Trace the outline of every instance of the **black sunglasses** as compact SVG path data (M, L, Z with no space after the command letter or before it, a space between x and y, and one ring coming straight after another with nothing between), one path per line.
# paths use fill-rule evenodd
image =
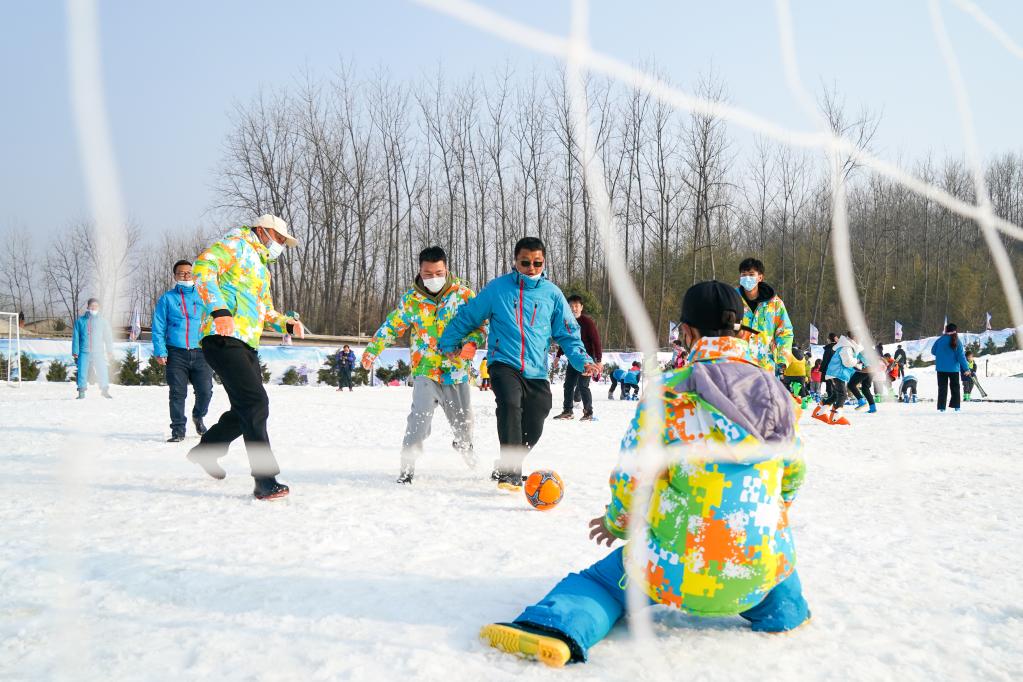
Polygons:
M545 265L544 261L538 261L520 260L519 265L524 268L528 268L531 264L535 268L541 268Z

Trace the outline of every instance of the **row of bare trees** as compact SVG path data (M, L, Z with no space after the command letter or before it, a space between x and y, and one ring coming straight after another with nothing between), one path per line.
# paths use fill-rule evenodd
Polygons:
M263 93L236 109L216 180L216 206L235 225L268 211L284 217L301 240L275 267L274 294L279 306L300 311L313 330L323 333L370 333L411 282L419 249L436 243L448 250L452 270L478 288L511 266L513 243L523 235L538 235L548 243L548 275L566 290L585 294L611 346L628 347L630 338L610 293L603 238L595 224L563 73L501 73L451 83L443 73L410 85L379 74L364 80L347 64L327 81L309 77L291 90ZM824 331L844 328L832 274L830 181L822 158L766 140L740 138L718 117L682 114L644 92L593 79L587 84L592 125L616 219L617 238L632 276L663 339L688 284L711 277L735 282L739 259L752 254L767 263L767 279L786 300L800 339L812 321ZM934 334L945 315L975 329L988 309L1007 326L1006 306L977 226L845 159L856 283L869 321L881 338L890 338L892 320L902 321L908 333ZM78 224L37 254L7 253L0 293L18 307L68 316L80 308L91 265L87 230ZM179 257L194 257L214 234L186 233L132 246L130 299L147 311L169 282L170 264ZM1016 223L1023 221L1023 155L1008 152L987 164L988 183L997 212ZM869 112L850 114L834 92L823 91L820 110L832 128L869 150L880 120ZM959 159L919 159L913 172L958 197L973 201L971 177ZM708 99L724 100L728 94L720 80L708 75L693 88ZM1020 271L1020 246L1009 244L1013 260Z

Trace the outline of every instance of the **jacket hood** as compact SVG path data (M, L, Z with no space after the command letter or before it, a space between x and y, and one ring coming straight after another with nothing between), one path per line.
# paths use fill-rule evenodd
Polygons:
M842 335L836 343L835 346L836 351L841 348L851 348L856 353L860 353L863 349L861 345L846 336Z
M446 275L445 283L439 292L433 293L427 290L420 275L416 274L414 279L413 286L416 292L428 299L438 303L459 280L448 271Z
M677 389L695 392L730 420L744 429L755 438L763 442L768 442L791 439L794 434L794 421L793 402L788 392L777 379L757 365L745 342L735 337L703 337L695 344L690 356L692 370L688 376ZM704 345L714 344L717 348L702 358ZM725 358L728 362L714 362Z

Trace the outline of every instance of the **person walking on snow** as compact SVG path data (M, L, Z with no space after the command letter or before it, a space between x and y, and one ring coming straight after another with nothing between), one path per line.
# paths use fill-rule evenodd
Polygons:
M484 356L480 364L479 371L480 385L479 387L481 391L488 391L491 387L491 383L489 369L487 360Z
M582 421L591 421L593 417L593 405L590 387L590 376L582 373L569 364L566 369L563 400L563 411L553 419L568 420L573 419L574 398L578 395L583 405ZM586 351L594 361L599 364L602 358L602 349L600 336L596 324L592 318L584 314L584 304L581 296L574 295L567 298L569 306L579 325L581 338ZM564 352L559 348L556 358L560 358Z
M153 354L159 364L164 365L169 392L169 403L171 435L167 442L180 442L184 440L186 431L185 405L188 384L192 385L194 396L192 419L197 435L202 436L207 430L203 421L207 413L213 390L213 373L205 359L199 344L202 321L205 314L205 304L195 290L191 262L180 259L173 267L175 285L158 299L152 318L152 332Z
M347 343L337 354L338 385L337 392L346 387L352 392L353 388L352 374L355 368L356 358L354 353Z
M821 361L821 373L822 377L821 396L823 399L830 391L831 387L831 383L825 376L831 360L835 351L835 346L839 338L837 334L830 332L828 335L828 343L824 345ZM824 400L819 400L820 403L824 403Z
M894 359L898 365L899 377L905 376L905 369L907 362L907 354L900 343L894 353Z
M765 369L774 372L778 365L790 363L794 334L791 322L784 303L771 286L764 281L765 270L762 262L755 258L746 258L739 265L739 286L737 290L742 296L745 305L742 325L757 331L748 338L751 347Z
M831 405L830 414L824 413L821 405L816 406L811 417L829 424L838 425L849 425L849 421L840 413L845 404L847 384L857 369L862 367L859 358L863 348L853 340L851 332L847 331L835 344L830 360L825 371L825 378L828 382L828 398L824 405Z
M448 270L446 253L439 245L423 249L419 256L419 271L412 286L377 331L362 356L362 366L368 369L383 350L391 345L409 329L413 385L412 403L402 444L400 472L397 483L412 484L416 460L422 452L423 442L430 436L435 407L441 405L454 434L453 445L471 469L476 467L476 459L473 450L473 415L471 401L470 372L477 348L484 344L485 327L478 325L465 336L457 355L447 356L438 350L438 341L460 309L475 297L475 292Z
M628 535L636 504L638 457L643 420L648 417L642 404L624 436L619 461L610 479L610 503L590 524L590 538L609 547L620 538L627 543L584 570L564 577L545 597L527 608L511 623L495 623L482 628L481 639L501 651L538 659L551 667L587 661L591 648L605 638L626 612L626 583L634 579L651 604L666 605L696 616L714 617L739 615L757 632L776 633L792 630L810 621L811 613L802 591L788 514L805 477L805 465L796 435L794 402L774 376L761 368L746 342L738 336L744 303L731 286L712 280L692 286L682 299L681 332L691 350L687 367L666 372L658 383L647 387L662 394L665 416L657 438L672 456L655 476L645 536ZM624 552L639 552L646 570L639 576L626 576Z
M100 305L97 298L89 298L87 304L87 309L83 315L75 320L72 339L72 356L76 363L77 371L76 379L78 392L77 399L84 399L88 384L89 370L92 369L103 397L110 399L109 386L109 364L113 356L113 345L111 328L107 320L100 315Z
M874 380L873 374L868 367L869 364L862 350L856 355L860 367L852 374L846 386L857 400L857 405L854 409L857 411L869 406L868 413L874 413L877 411L874 396L871 391L871 387Z
M280 257L287 246L295 246L298 242L288 231L287 223L278 217L266 213L252 226L243 226L232 230L198 257L193 268L196 289L209 313L204 319L200 344L206 361L219 377L230 402L230 408L202 437L199 444L189 452L188 459L199 465L213 478L222 479L227 475L217 460L227 454L230 444L240 436L244 439L255 487L253 496L262 500L279 498L289 494L289 487L275 480L280 470L270 445L267 427L269 400L263 384L258 354L259 340L265 327L304 338L303 324L275 310L270 291L270 265Z
M453 353L485 322L489 321L488 363L497 407L496 413L501 455L492 474L502 490L521 491L523 459L539 440L552 405L552 398L548 376L548 342L552 339L561 347L571 365L582 374L599 377L601 368L587 353L580 337L580 328L562 291L545 277L546 249L543 241L534 237L524 237L517 242L513 251L514 263L512 271L489 282L476 297L460 308L445 330L438 345L442 352Z
M945 412L947 403L957 413L960 409L960 374L965 377L972 377L971 368L965 356L964 347L958 336L956 324L950 323L946 325L944 334L933 342L931 352L935 359L935 366L937 374L938 388L937 408L939 412ZM952 396L948 396L950 387Z

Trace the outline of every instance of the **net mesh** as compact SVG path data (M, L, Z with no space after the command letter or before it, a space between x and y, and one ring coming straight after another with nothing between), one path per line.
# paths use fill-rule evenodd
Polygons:
M465 0L414 0L422 5L503 40L563 60L572 107L572 125L581 143L588 190L592 193L594 216L603 239L612 292L645 359L644 378L656 375L657 334L620 254L615 218L589 121L584 80L587 74L600 74L641 91L680 111L716 117L791 147L816 150L828 158L832 182L832 243L836 281L844 314L869 354L875 347L855 288L842 164L850 160L976 223L982 232L1005 293L1013 327L1023 327L1023 299L1002 238L1023 239L1023 228L996 215L985 184L967 90L947 28L940 0L929 0L932 30L943 57L961 121L964 145L976 190L977 203L966 202L856 145L855 141L834 134L818 111L800 76L790 1L776 0L775 7L786 80L792 96L815 126L811 131L794 130L745 109L690 93L656 76L591 48L588 41L588 0L573 0L569 36L547 33ZM67 0L71 101L96 239L106 257L100 264L98 278L111 317L122 315L126 306L117 292L125 292L117 258L126 244L124 209L104 99L97 8L94 0ZM61 479L64 493L51 538L64 581L58 599L64 634L61 650L66 672L83 669L88 650L77 621L74 554L75 510L88 485L88 474L74 458L66 455ZM637 474L640 481L630 534L643 538L654 476L667 462L668 454L659 443L664 408L657 391L644 391L645 420ZM632 632L644 649L652 642L652 622L642 589L641 552L632 552L629 559L629 597ZM973 19L1013 56L1023 59L1023 50L1001 27L970 0L950 0L955 7ZM82 449L99 445L82 434ZM661 656L649 656L650 665L664 666Z

